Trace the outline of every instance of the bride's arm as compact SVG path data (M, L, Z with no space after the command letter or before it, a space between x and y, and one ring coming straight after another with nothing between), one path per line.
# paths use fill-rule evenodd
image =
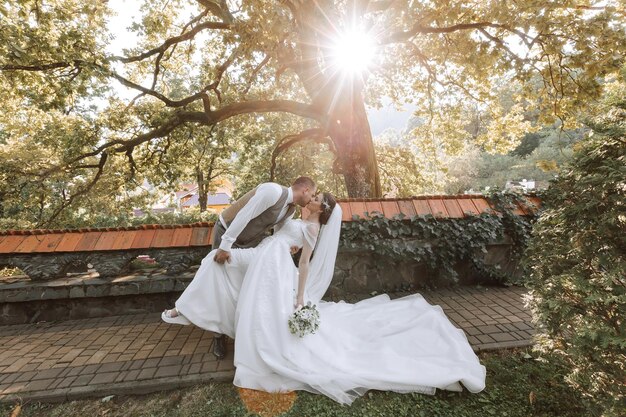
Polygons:
M305 288L309 270L309 264L313 249L311 245L305 240L299 262L299 277L297 294L296 301L296 308L304 305L304 290Z

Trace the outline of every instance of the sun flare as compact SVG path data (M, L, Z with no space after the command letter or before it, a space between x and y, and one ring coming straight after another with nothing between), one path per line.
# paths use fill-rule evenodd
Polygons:
M372 62L376 51L376 45L374 39L368 33L363 31L354 30L348 31L339 36L334 45L334 50L333 57L336 64L343 70L354 73L361 73L368 69Z

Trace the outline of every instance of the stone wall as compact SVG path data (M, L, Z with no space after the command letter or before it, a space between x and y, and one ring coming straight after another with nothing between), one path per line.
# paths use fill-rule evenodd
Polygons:
M112 277L103 277L95 271L44 281L33 281L24 275L0 280L0 325L17 324L41 321L51 321L126 314L157 312L170 307L193 278L199 265L194 265L179 273L168 272L168 267L137 271ZM438 271L432 271L425 265L409 262L391 262L369 252L341 249L338 255L334 277L326 296L336 299L348 294L378 293L402 291L416 291L422 288L436 286L441 282L449 281ZM487 263L501 265L504 270L514 274L516 266L507 263L508 245L493 245L486 255ZM484 283L487 278L481 277L470 264L461 263L455 267L460 284ZM183 259L178 256L173 259Z

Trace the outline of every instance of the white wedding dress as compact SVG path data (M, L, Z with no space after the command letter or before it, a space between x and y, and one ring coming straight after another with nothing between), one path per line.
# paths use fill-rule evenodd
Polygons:
M288 318L293 313L299 273L290 254L290 246L315 245L312 224L302 220L291 220L279 231L255 248L239 290L234 324L235 342L234 362L236 369L234 384L239 387L275 392L302 390L324 394L341 403L349 403L369 389L433 394L438 389L461 391L461 382L471 393L484 390L486 373L461 330L453 326L440 307L431 305L418 294L392 300L385 294L353 304L320 301L305 290L305 302L313 297L320 313L320 326L316 333L300 338L291 334L288 327ZM209 301L203 301L204 310L219 297L212 295ZM212 284L211 288L230 291L229 286ZM315 283L315 277L310 274L306 288ZM182 306L181 312L197 324L188 314L188 310ZM225 276L214 276L202 281L219 280ZM333 253L331 270L335 264ZM319 293L320 299L327 285ZM225 299L232 300L232 292Z

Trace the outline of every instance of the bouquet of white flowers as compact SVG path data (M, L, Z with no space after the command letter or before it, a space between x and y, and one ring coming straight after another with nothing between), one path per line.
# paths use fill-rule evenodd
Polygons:
M295 311L288 320L288 325L291 333L300 337L314 333L318 329L320 320L319 313L315 305L312 305L310 301L305 306Z

